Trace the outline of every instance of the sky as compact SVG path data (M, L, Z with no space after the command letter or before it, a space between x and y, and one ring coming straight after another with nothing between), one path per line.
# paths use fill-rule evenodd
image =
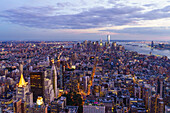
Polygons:
M67 41L94 40L105 40L107 35L111 35L111 40L170 40L170 0L0 0L0 40L34 40L43 41L47 40L56 41Z

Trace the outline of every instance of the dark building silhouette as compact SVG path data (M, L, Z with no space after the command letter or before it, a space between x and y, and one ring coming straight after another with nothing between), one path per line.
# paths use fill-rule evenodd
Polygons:
M33 93L33 102L37 102L36 101L38 97L38 96L42 96L44 99L44 73L42 72L31 72L30 75L30 80L31 90Z
M154 42L152 40L151 45L151 47L154 47Z
M163 78L159 77L161 78L158 78L157 83L157 94L159 94L162 99L164 96L164 83Z

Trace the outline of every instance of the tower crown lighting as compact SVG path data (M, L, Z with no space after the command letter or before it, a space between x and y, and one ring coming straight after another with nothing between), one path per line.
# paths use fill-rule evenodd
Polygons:
M36 101L37 105L42 105L43 103L43 99L40 95L37 99L37 103Z
M22 72L21 75L19 83L18 84L17 83L18 87L22 87L27 85L27 82L25 82Z
M53 59L51 61L54 65L54 59Z

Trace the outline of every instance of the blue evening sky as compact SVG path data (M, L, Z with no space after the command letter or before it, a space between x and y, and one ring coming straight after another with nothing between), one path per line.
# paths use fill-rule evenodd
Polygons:
M58 40L62 41L73 40L93 40L106 39L106 35L110 33L112 41L116 39L121 40L170 40L170 0L1 0L0 5L0 40Z

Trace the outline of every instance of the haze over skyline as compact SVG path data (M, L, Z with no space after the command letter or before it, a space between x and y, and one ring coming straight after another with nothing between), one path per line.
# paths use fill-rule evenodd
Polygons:
M143 0L142 1L136 0L78 0L44 0L40 1L34 0L1 0L0 15L0 40L57 40L61 41L74 40L82 40L89 39L93 40L106 39L106 35L109 34L111 35L111 40L166 40L170 40L170 0L156 0L158 1L150 0L149 1Z

